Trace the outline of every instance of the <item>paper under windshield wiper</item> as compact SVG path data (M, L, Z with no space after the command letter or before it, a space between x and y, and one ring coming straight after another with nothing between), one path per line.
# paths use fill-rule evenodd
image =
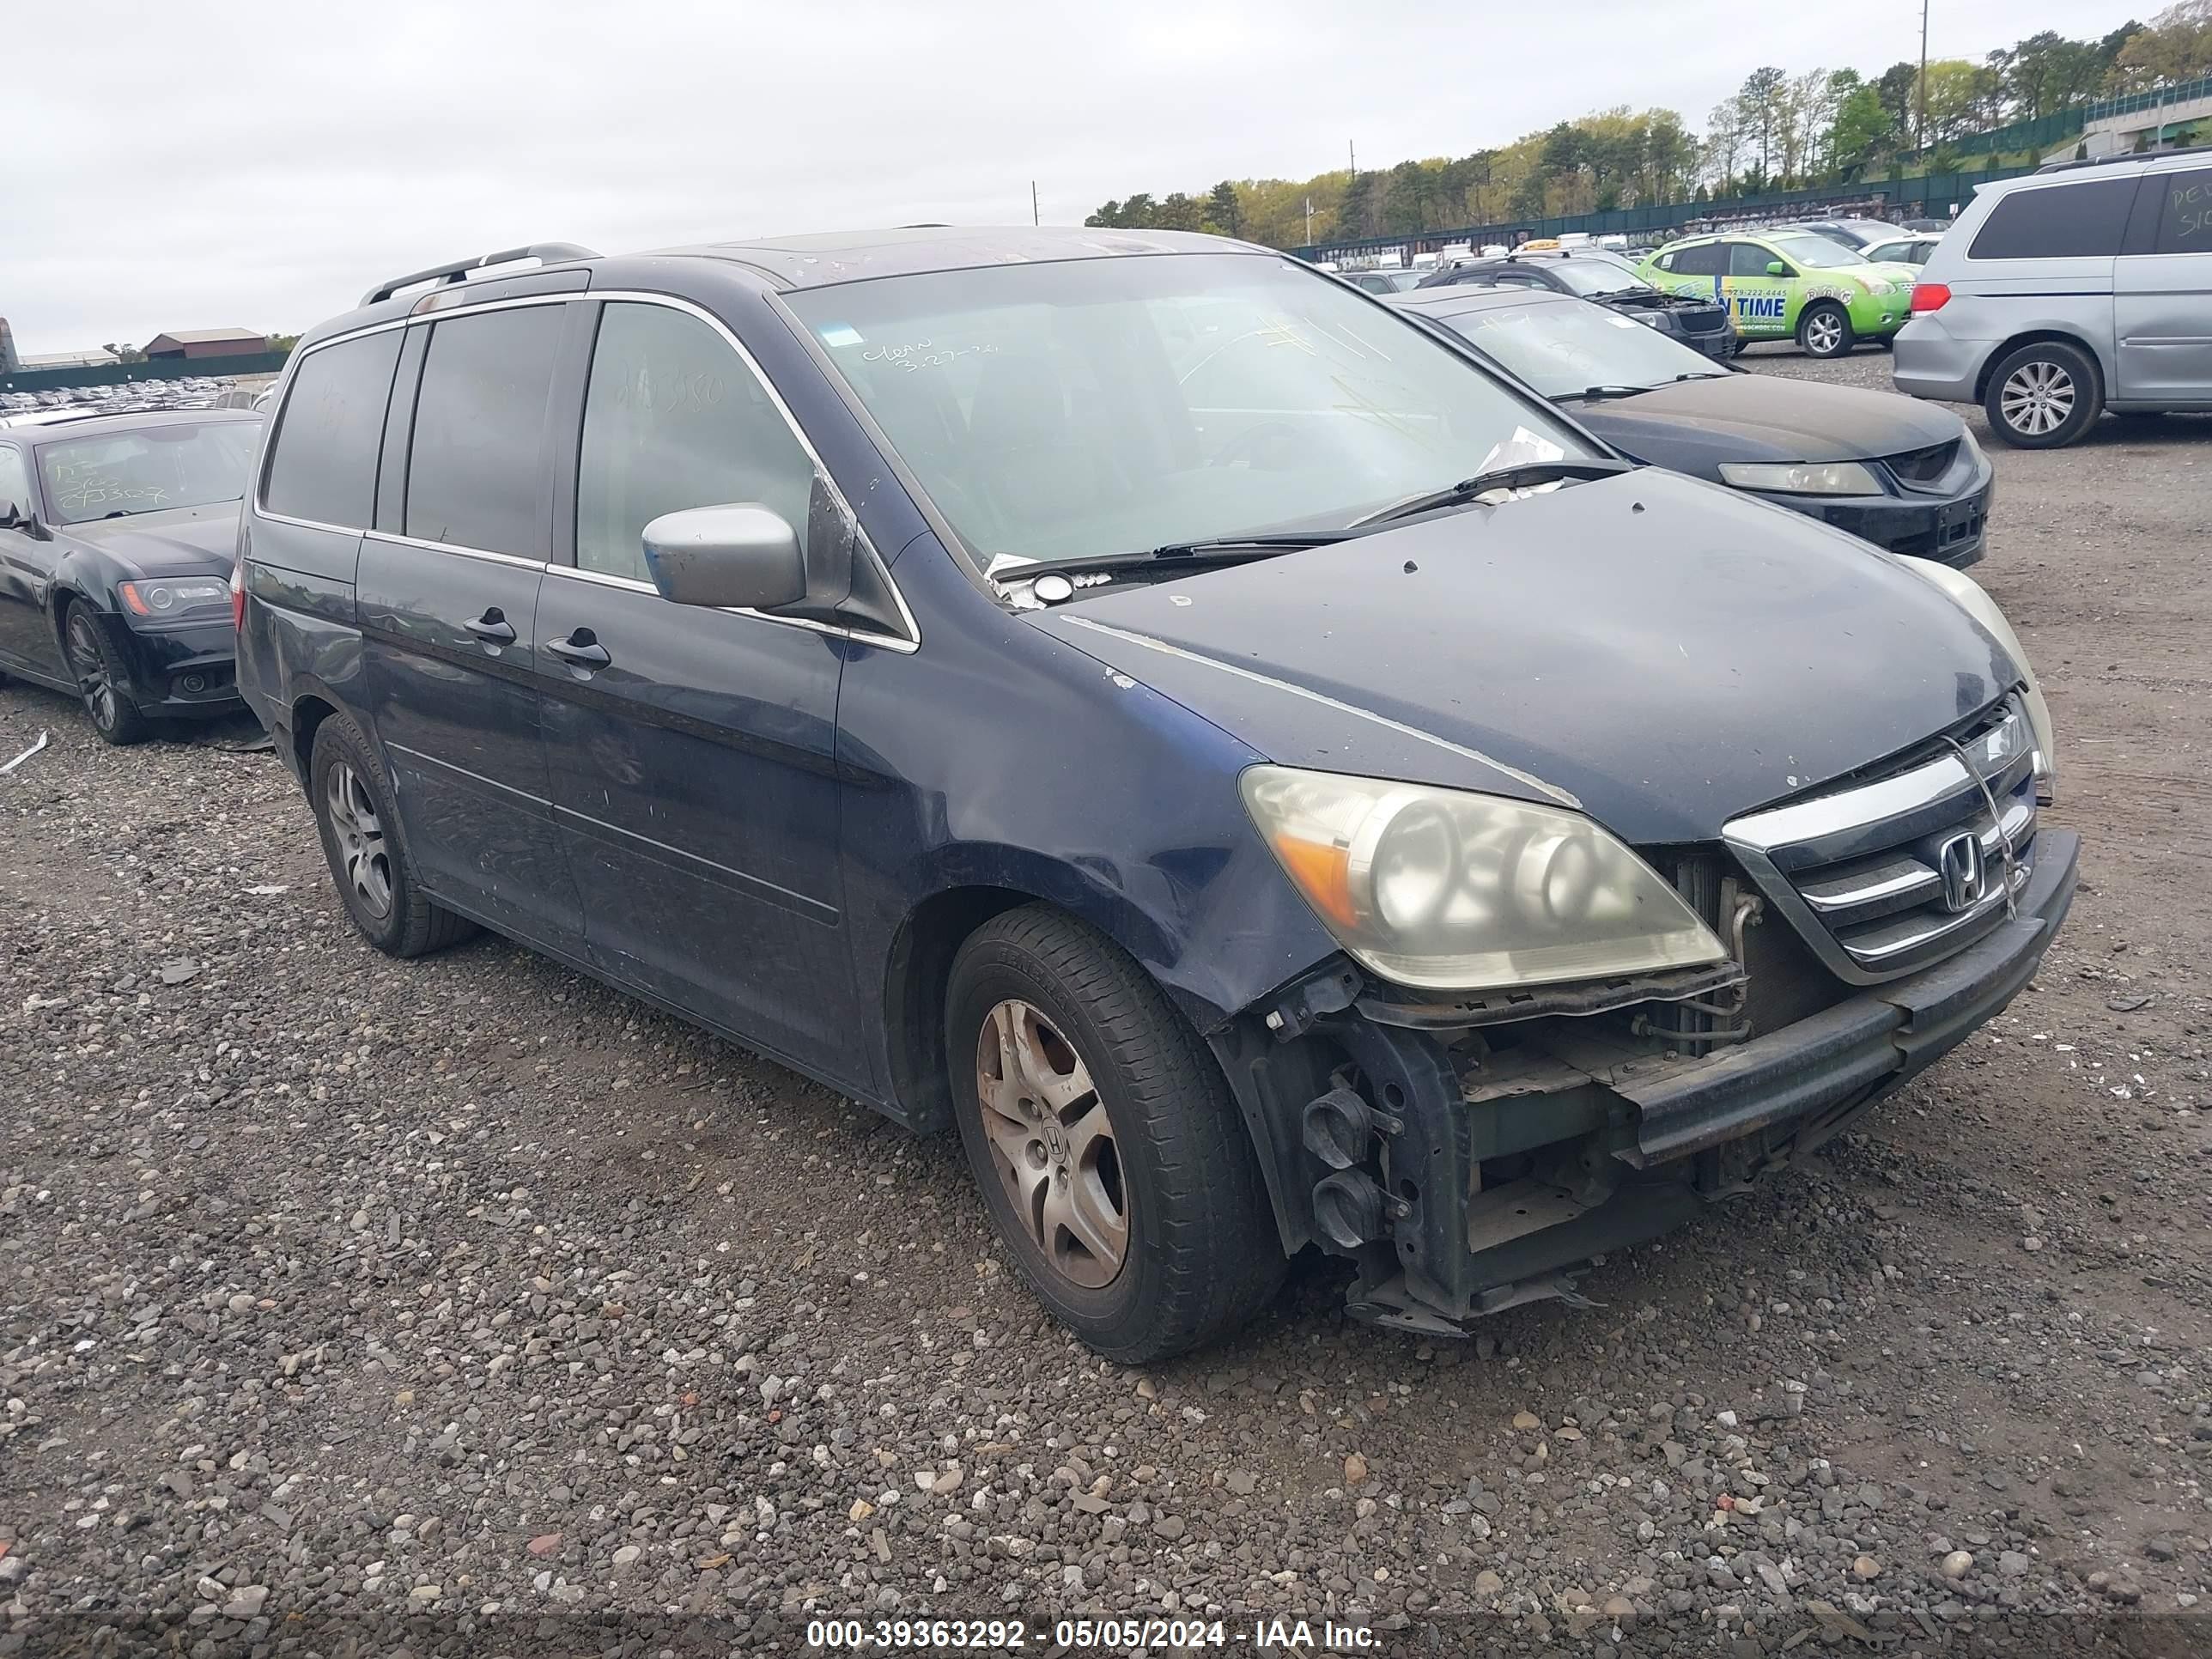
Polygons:
M1632 470L1632 462L1593 459L1527 462L1495 469L1439 489L1407 498L1353 522L1352 528L1406 518L1444 507L1468 503L1492 490L1522 489L1568 479L1586 480L1613 476Z

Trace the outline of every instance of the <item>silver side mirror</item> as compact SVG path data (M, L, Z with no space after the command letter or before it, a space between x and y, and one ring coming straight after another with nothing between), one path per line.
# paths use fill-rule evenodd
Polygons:
M805 563L798 533L787 520L769 508L752 502L694 507L665 514L648 522L641 535L646 567L660 596L672 603L696 606L763 609L794 604L808 594Z

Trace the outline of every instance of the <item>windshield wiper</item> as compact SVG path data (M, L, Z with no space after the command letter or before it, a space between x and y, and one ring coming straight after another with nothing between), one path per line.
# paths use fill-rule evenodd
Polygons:
M1729 371L1695 371L1679 374L1674 377L1674 383L1725 378L1729 377Z
M1351 531L1336 530L1231 536L1166 544L1152 549L1004 564L988 572L994 581L1022 581L1046 573L1123 568L1173 560L1240 562L1279 552L1328 545L1350 538Z
M1621 384L1607 384L1590 386L1578 392L1553 394L1550 401L1560 403L1624 398L1641 395L1656 388L1651 386Z
M1405 519L1435 509L1468 503L1490 491L1527 488L1569 479L1585 480L1608 477L1633 470L1632 462L1609 459L1562 459L1522 463L1498 468L1445 487L1408 498L1354 521L1351 528Z

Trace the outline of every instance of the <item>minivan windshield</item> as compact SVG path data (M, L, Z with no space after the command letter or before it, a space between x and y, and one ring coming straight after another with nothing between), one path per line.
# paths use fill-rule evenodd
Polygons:
M106 518L240 501L261 428L258 421L230 420L212 422L161 424L45 443L37 455L49 512L57 522L66 525Z
M1444 314L1424 307L1427 314L1552 398L1577 398L1596 387L1615 396L1625 389L1650 389L1686 378L1717 378L1722 374L1706 356L1616 311L1563 296Z
M1341 284L1281 257L1204 253L1090 258L890 276L794 292L786 298L971 552L987 564L996 556L1061 562L1284 530L1340 530L1392 503L1514 463L1602 456L1572 430L1438 340Z

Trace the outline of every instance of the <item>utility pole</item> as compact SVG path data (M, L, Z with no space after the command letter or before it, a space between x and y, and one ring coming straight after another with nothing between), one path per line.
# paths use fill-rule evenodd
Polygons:
M1041 217L1038 204L1037 184L1034 179L1031 182L1033 218L1033 225L1041 225Z
M1352 141L1347 139L1347 146L1351 178L1354 183L1357 179L1356 144Z
M1313 241L1311 227L1312 215L1312 207L1310 195L1304 198L1304 204L1306 245L1310 246Z
M1923 15L1921 34L1919 67L1917 90L1916 149L1925 149L1927 46L1929 0L1923 0Z

